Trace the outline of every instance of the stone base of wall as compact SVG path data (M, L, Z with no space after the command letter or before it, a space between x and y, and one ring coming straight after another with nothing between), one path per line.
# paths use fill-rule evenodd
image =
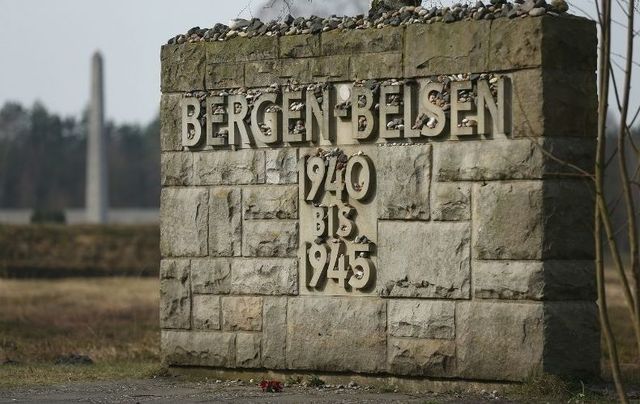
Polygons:
M263 380L277 380L283 382L291 378L299 378L304 381L312 376L316 376L323 380L326 384L347 386L350 382L354 382L361 386L366 386L376 389L383 389L392 388L405 393L427 392L444 393L455 391L463 393L479 393L483 390L488 391L498 390L503 391L505 387L512 385L514 383L503 383L469 380L426 378L399 377L388 375L339 374L323 372L308 372L278 371L243 369L226 369L203 367L180 367L172 366L168 368L169 375L191 379L226 380L241 380L247 384L252 378L256 384Z

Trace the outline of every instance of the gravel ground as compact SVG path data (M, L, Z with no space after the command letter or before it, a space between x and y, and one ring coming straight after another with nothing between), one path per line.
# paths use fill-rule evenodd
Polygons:
M503 403L509 402L488 394L483 396L460 395L456 394L447 395L432 393L409 394L396 392L380 392L364 388L320 388L297 386L285 387L282 393L263 393L257 385L251 385L234 382L209 383L181 382L166 378L157 378L148 380L81 383L32 388L23 388L0 391L0 403L18 403L39 402L62 403L84 402L91 403L179 403L183 404L208 402L219 403L396 403L472 403L484 402Z

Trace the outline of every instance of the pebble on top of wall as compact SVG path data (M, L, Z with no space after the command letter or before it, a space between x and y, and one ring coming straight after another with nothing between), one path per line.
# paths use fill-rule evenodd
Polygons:
M161 223L161 305L162 353L165 363L180 368L196 366L257 372L285 370L306 373L328 372L375 381L381 375L463 380L520 381L540 372L586 378L599 374L599 345L594 280L591 189L571 171L571 165L591 170L594 155L596 38L594 22L563 14L562 4L527 0L514 6L502 1L434 11L415 8L345 19L288 19L280 23L234 22L234 27L220 26L175 38L162 48L161 157L162 168Z

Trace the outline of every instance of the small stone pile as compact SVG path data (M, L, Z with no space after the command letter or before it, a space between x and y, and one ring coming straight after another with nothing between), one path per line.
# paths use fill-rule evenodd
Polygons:
M499 18L522 18L549 15L557 16L566 13L569 7L565 0L553 0L549 3L545 0L515 0L511 2L504 0L484 0L471 5L458 3L450 7L432 8L408 6L402 7L395 11L376 11L370 10L369 15L320 17L316 16L295 18L289 15L280 21L263 22L256 18L250 20L238 18L231 21L229 25L218 23L212 28L193 27L185 34L180 34L168 40L168 44L179 44L206 41L223 41L237 37L276 36L284 36L300 34L318 34L326 31L377 28L414 24L450 23L457 21L484 20L491 20Z

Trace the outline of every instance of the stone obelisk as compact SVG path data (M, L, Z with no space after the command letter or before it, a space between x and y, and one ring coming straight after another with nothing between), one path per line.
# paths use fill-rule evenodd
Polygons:
M89 223L103 224L107 222L108 198L107 155L104 125L104 104L103 81L103 61L101 53L97 52L92 56L91 77L91 95L89 113L89 133L87 145L87 166L86 189L86 218Z

